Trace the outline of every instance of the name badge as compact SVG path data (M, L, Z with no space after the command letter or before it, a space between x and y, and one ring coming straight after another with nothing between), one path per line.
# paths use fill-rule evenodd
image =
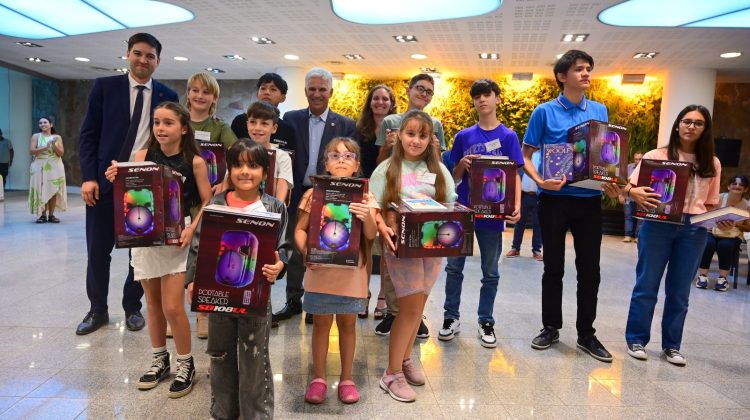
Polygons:
M495 139L485 143L485 147L487 152L490 152L501 148L501 144L499 139Z
M210 135L211 137L211 133L207 131L196 130L195 133L195 139L201 141L209 141L211 140Z
M418 182L434 185L436 180L436 175L435 173L425 172L426 173L419 174L417 177Z

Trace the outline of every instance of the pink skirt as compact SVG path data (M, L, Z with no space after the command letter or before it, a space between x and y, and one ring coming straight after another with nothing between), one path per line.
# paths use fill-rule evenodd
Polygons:
M444 257L422 258L397 258L389 248L385 252L386 266L398 298L420 293L429 294L435 283L439 274Z

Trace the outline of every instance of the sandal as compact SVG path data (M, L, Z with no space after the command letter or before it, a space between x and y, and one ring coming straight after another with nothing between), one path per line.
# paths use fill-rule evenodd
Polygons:
M375 320L381 320L384 316L387 308L385 305L382 307L376 306L373 312L373 316ZM378 305L380 301L386 302L384 297L380 297L376 300L378 300Z
M309 385L305 395L305 401L312 404L320 404L324 402L326 397L327 385L325 379L319 378L315 378Z
M47 216L43 214L36 220L36 223L40 224L45 223L47 223Z
M60 223L60 219L56 218L54 215L50 215L47 220L48 220L49 223Z
M350 380L346 380L340 382L338 386L338 397L341 402L347 404L351 404L355 403L359 401L359 395L358 391L354 382Z
M371 294L368 290L368 296L366 300L366 303L365 310L361 312L358 312L357 316L361 319L367 318L369 313L369 303L371 296Z

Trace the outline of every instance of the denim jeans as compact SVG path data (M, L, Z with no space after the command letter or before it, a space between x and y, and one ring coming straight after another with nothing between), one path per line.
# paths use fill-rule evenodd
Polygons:
M212 398L210 412L213 419L273 419L274 399L273 378L269 358L270 308L269 302L266 315L261 317L255 316L209 313L209 335L206 353L211 357L211 388Z
M686 224L678 225L644 220L639 233L638 250L638 261L636 267L636 282L632 294L625 335L628 344L649 344L651 326L662 277L666 268L665 287L665 299L662 320L662 348L680 349L684 323L687 314L689 295L692 288L692 280L697 270L707 237L707 229Z
M639 219L635 219L633 216L635 212L637 204L631 200L623 205L624 211L625 236L633 237L637 237L639 230L641 224Z
M482 275L479 302L477 313L479 323L489 322L494 325L493 311L499 280L499 271L498 266L502 248L502 232L494 230L475 230L475 236L479 244ZM463 271L466 257L448 257L445 271L447 273L445 290L444 317L454 319L460 319L460 300L464 276Z
M514 233L513 237L512 248L520 251L526 224L529 217L532 217L532 228L533 232L532 241L532 252L541 252L542 242L541 227L539 222L538 209L538 198L536 194L528 194L524 192L521 198L521 216L519 220L514 226Z

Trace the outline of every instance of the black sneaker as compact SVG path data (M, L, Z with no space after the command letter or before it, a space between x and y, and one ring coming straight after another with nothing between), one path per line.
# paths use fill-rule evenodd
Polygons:
M416 338L422 339L426 339L429 338L429 330L424 322L425 317L423 315L423 319L421 322L418 330L416 336Z
M147 373L141 376L137 384L137 388L140 390L149 390L155 388L161 380L170 375L170 362L169 355L166 351L164 355L154 356L151 366Z
M663 353L669 363L680 366L685 366L687 362L685 357L676 349L672 348L667 349L663 349Z
M186 395L191 392L193 385L193 381L195 374L194 362L191 356L188 360L177 360L177 370L174 381L172 383L169 389L169 397L175 399Z
M599 361L611 363L613 359L612 356L593 334L591 336L584 338L578 338L577 343L577 347L581 349L588 354Z
M559 333L557 329L550 326L546 326L542 329L540 334L532 340L531 347L538 350L548 349L552 344L559 341Z
M387 312L380 323L375 327L375 334L382 336L388 336L390 333L395 316L394 316L389 312Z
M497 342L494 330L494 326L489 322L485 322L480 324L478 330L478 334L480 341L481 345L486 348L494 348L497 346Z
M442 327L439 331L438 339L442 341L449 341L453 339L456 335L460 333L459 326L460 328L460 321L457 319L445 318Z

